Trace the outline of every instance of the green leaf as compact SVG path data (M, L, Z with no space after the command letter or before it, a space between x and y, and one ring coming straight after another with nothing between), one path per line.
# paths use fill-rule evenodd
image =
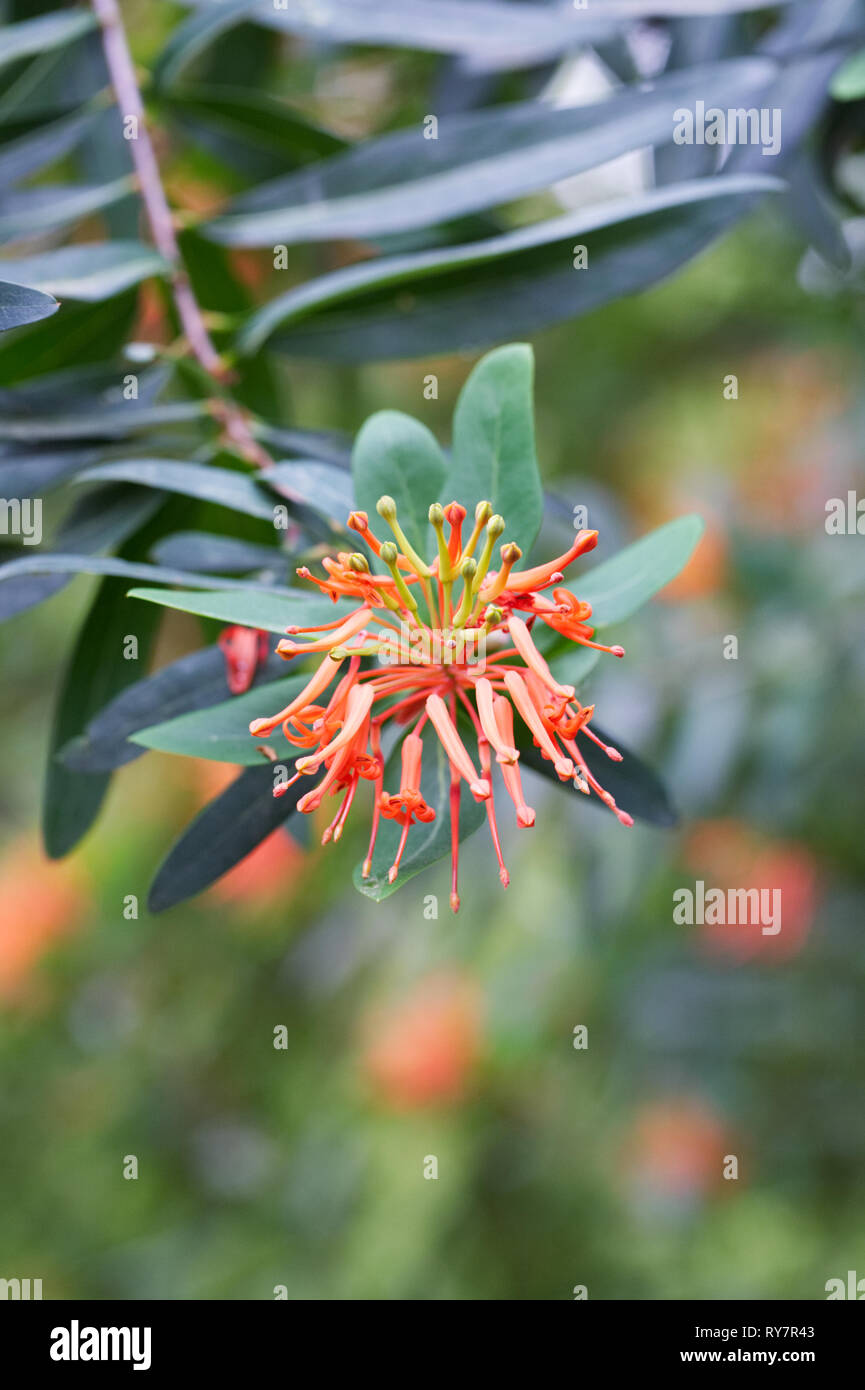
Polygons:
M429 823L417 822L410 829L398 876L393 883L388 883L388 870L394 861L402 828L397 821L380 819L370 877L362 878L362 864L357 865L353 874L354 885L360 892L376 901L383 901L424 869L451 853L450 799L451 774L449 760L432 726L428 722L423 731L423 753L420 791L427 804L436 811L435 819ZM461 841L476 831L486 818L485 805L476 802L463 783L460 800L459 837ZM386 763L384 785L386 790L394 791L399 787L401 748L399 744Z
M93 463L99 456L100 450L86 447L72 448L42 449L37 447L32 449L20 448L0 456L0 495L6 498L43 496L49 490L60 485L65 479Z
M675 578L688 562L702 534L704 526L700 516L688 515L674 520L658 528L575 580L572 586L580 599L591 603L593 612L591 622L594 627L604 627L628 618Z
M865 96L865 48L845 59L832 78L830 84L830 95L836 100L844 102L858 100Z
M79 476L78 482L110 480L121 480L197 498L249 515L274 520L274 505L251 477L227 469L182 461L158 458L125 460L107 463L88 470Z
M23 287L17 283L0 280L0 332L44 319L54 314L60 306L51 296L35 289Z
M101 562L92 558L97 552L118 546L137 531L156 513L162 502L160 494L147 494L121 486L108 486L93 491L80 499L59 528L55 541L58 546L79 552L74 556L32 552L25 548L23 557L6 562L0 569L0 622L50 598L65 586L72 574L86 571L96 573ZM103 573L116 573L130 562L114 558Z
M245 574L262 569L284 573L290 556L278 547L202 531L181 531L164 538L154 547L153 558L158 564L170 567L182 567L195 572L222 574Z
M365 143L314 167L269 182L238 197L221 217L207 226L206 235L229 245L258 246L333 238L368 238L388 236L452 219L523 196L636 149L673 141L675 111L700 99L710 105L735 106L769 84L777 70L775 64L759 59L743 59L695 68L658 79L652 89L627 89L595 104L561 108L533 101L442 119L435 139L429 139L422 124Z
M346 148L345 141L309 121L282 101L266 93L228 86L189 85L166 93L163 100L193 139L249 176L268 177L266 171L280 172L340 152Z
M131 743L130 735L149 727L157 720L163 722L194 711L209 708L223 701L228 693L225 656L217 645L192 653L127 687L89 722L84 733L64 748L60 756L66 766L82 772L104 772L123 765L144 754L144 747ZM259 685L284 674L284 662L273 654L255 673L255 684Z
M79 185L39 186L9 193L0 199L0 241L9 241L29 238L39 233L60 229L103 209L118 201L134 190L134 182L130 176L124 176L104 184L94 185Z
M308 673L268 683L206 709L194 711L137 731L130 735L131 741L146 748L177 755L251 766L263 764L264 757L258 750L265 740L253 738L249 731L249 723L256 718L271 716L286 706L303 688L310 678ZM285 755L288 761L299 754L291 748Z
M344 529L348 515L356 505L351 473L345 469L320 460L292 460L275 464L266 474L266 482L274 491L296 504L313 510L335 526Z
M111 776L79 773L63 766L56 756L120 690L136 681L141 667L145 665L159 619L156 613L135 614L126 600L126 582L111 578L101 584L76 642L57 700L46 773L43 801L43 834L47 853L54 858L62 857L84 836L97 816ZM157 515L128 541L120 554L134 558L147 550L163 521ZM138 638L138 661L126 659L125 640L130 632Z
M126 438L139 432L170 424L191 422L207 416L208 410L205 402L170 402L152 405L129 402L121 406L113 406L96 399L87 408L68 415L54 415L48 412L0 418L0 438L23 442ZM195 467L184 463L183 467ZM125 460L120 466L127 467ZM140 481L137 477L128 480Z
M239 595L248 595L250 586L243 582L200 573L175 570L154 565L127 561L116 557L96 557L86 554L45 553L13 560L0 567L0 596L3 583L28 575L88 574L167 583L199 585L201 589L222 591L233 587ZM271 591L263 586L260 592L265 604Z
M15 284L26 285L64 299L94 302L107 299L148 278L168 273L170 267L157 252L142 243L131 241L114 241L107 243L69 246L3 263L2 273Z
M482 242L363 262L331 273L287 292L251 315L240 335L240 351L254 353L267 341L289 354L349 362L419 356L480 347L578 316L662 280L710 244L768 193L785 188L779 179L750 175L712 178L658 188L644 194L513 231ZM587 248L587 269L574 269L575 245Z
M373 531L382 538L391 539L390 529L376 514L376 503L382 495L392 496L397 505L399 522L407 538L421 557L426 558L434 547L434 536L428 521L429 506L439 498L446 472L445 459L435 438L426 426L403 412L385 410L374 414L366 420L356 439L352 457L352 471L357 508L367 511Z
M207 4L174 31L158 58L153 70L153 82L156 87L164 89L174 84L190 64L200 54L225 31L253 16L251 12L260 4L260 0L224 0L218 4Z
M155 913L164 911L203 891L245 858L284 823L294 811L297 797L305 789L301 781L279 798L273 796L273 780L271 767L249 767L223 792L209 804L183 832L160 866L148 895L148 910Z
M580 750L593 776L613 797L619 808L639 820L665 828L675 827L679 818L658 775L614 737L592 722L592 727L599 738L622 753L622 762L613 762L588 737L577 735ZM602 810L607 810L603 802L592 792L587 796L575 791L571 784L561 782L550 761L544 759L532 740L532 736L519 719L515 723L515 741L520 753L520 768L531 769L559 786L563 793ZM531 796L527 792L527 800L531 803Z
M7 141L0 147L0 186L9 187L14 183L63 157L78 145L82 139L93 127L96 117L94 112L86 111L81 113L74 113L40 126L15 139Z
M466 56L489 65L524 67L536 64L579 43L592 42L615 32L616 21L567 6L536 6L524 0L436 0L433 6L425 0L366 0L328 0L327 4L292 4L287 10L254 0L234 0L221 6L196 1L200 14L225 9L228 22L235 23L244 15L272 28L305 36L315 43L379 45Z
M543 499L535 448L533 404L534 357L530 345L514 343L487 354L475 366L462 389L455 409L452 454L442 494L442 501L457 500L467 508L470 520L477 502L487 499L508 524L501 541L515 541L527 557L540 528L543 512Z
M229 592L198 593L177 590L144 588L131 590L128 596L226 623L252 627L283 635L289 625L315 626L347 615L350 610L343 605L334 605L329 599L297 590L254 589L248 584L239 583ZM222 588L230 588L227 580Z
M75 40L93 28L95 24L95 18L89 10L73 9L48 14L16 24L0 27L0 68L23 59L42 53Z
M63 333L58 333L55 324L44 322L26 327L0 340L0 387L29 380L35 376L109 360L126 340L136 311L136 292L129 291L117 298L93 305L71 303L63 307Z

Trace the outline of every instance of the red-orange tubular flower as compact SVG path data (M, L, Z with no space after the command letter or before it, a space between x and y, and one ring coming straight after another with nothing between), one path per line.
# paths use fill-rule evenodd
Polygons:
M339 839L361 778L374 782L373 828L362 873L368 879L381 818L394 820L403 827L388 880L396 880L412 824L436 818L421 792L422 732L430 724L446 753L451 773L452 909L460 907L457 888L459 807L463 781L471 797L485 806L502 884L509 882L500 847L493 793L492 760L498 764L520 828L532 827L536 812L525 802L514 735L515 715L559 776L586 794L594 792L626 827L634 823L591 773L576 739L579 733L593 740L614 761L622 756L598 738L589 725L595 708L580 705L573 686L560 684L535 642L532 629L541 622L576 643L623 657L621 646L603 647L592 640L591 607L560 586L567 566L596 546L597 531L581 529L567 552L547 564L521 571L514 568L522 554L515 544L501 544L499 570L489 566L506 525L486 501L477 506L472 534L463 542L464 507L432 505L428 514L439 546L436 560L427 565L404 536L392 498L382 496L376 508L396 539L382 542L372 533L366 513L352 513L347 524L361 535L384 572L373 572L365 555L342 553L323 562L327 578L314 578L306 568L297 571L334 599L355 598L359 605L351 615L314 628L292 628L276 650L288 660L319 652L323 657L302 691L282 711L251 723L252 736L265 737L281 726L286 739L302 752L289 785L324 770L324 777L297 802L301 812L315 811L327 794L340 796L339 807L322 840ZM382 729L388 720L411 727L402 743L400 788L385 792ZM474 750L467 747L457 718L473 736Z

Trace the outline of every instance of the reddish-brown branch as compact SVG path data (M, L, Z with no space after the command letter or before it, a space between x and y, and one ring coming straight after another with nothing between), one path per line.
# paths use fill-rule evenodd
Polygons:
M139 189L155 245L170 267L172 293L186 340L197 361L219 384L226 381L229 372L213 343L181 257L172 212L166 197L158 164L147 124L142 100L121 14L116 0L92 0L93 9L101 29L104 54L121 116L135 118L134 138L129 141ZM221 400L216 411L228 442L250 462L262 468L271 467L272 459L254 437L243 410L231 402Z

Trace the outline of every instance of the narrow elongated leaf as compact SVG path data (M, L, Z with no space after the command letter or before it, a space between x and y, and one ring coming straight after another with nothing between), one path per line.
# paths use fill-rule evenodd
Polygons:
M8 193L0 199L0 240L7 241L24 239L39 233L62 228L109 206L133 191L134 183L130 177L125 176L105 184L95 185L80 185L40 186Z
M251 627L283 635L290 625L315 626L344 617L352 609L343 604L335 605L328 599L299 590L256 588L246 582L230 586L227 581L220 589L231 591L203 593L144 588L131 590L128 596L226 623Z
M779 180L751 175L733 178L717 177L653 190L648 194L549 221L476 244L366 262L336 271L286 293L252 315L240 336L241 351L255 352L268 340L287 353L346 361L407 357L481 346L583 314L662 280L702 250L767 194L785 188ZM575 247L585 248L586 269L575 269Z
M207 235L231 245L268 245L318 239L384 236L436 223L508 201L642 147L672 142L676 111L701 99L707 105L735 106L767 87L777 67L766 59L743 59L696 68L659 79L653 90L626 90L596 104L559 109L534 101L474 113L442 121L435 140L426 139L422 125L371 141L324 163L271 182L239 197L223 216L208 226Z
M284 497L299 505L310 508L334 524L343 527L349 514L355 505L352 475L347 470L319 460L295 460L278 463L266 473L267 484Z
M251 720L275 714L287 705L303 688L309 678L309 674L293 676L258 687L206 709L194 711L137 731L130 735L132 741L142 747L178 755L251 766L261 764L264 760L261 752L262 740L253 738L248 731ZM292 748L286 755L286 762L299 754Z
M201 892L244 859L287 820L294 810L297 797L306 789L299 782L279 798L273 796L272 769L265 767L247 769L223 792L205 808L177 840L157 872L148 896L148 909L155 913L164 911Z
M14 282L0 280L0 332L35 322L53 315L59 307L58 302L50 295L31 288L24 287ZM1 267L0 273L4 272L6 267Z
M530 345L512 344L487 354L474 368L461 391L455 410L452 451L441 500L457 500L467 508L470 519L479 500L490 500L494 512L502 515L507 525L502 541L515 541L527 557L537 535L543 515L543 498L535 449L533 396L534 358Z
M0 27L0 68L29 57L72 42L94 27L95 18L87 9L70 9L47 14L15 24Z
M55 325L46 322L33 324L15 333L14 337L0 338L0 388L27 381L42 374L57 373L74 368L80 370L95 362L104 363L125 343L135 313L136 291L129 292L96 305L70 303L63 307L63 333L58 333Z
M92 558L98 552L121 544L147 522L159 508L162 500L159 494L144 494L132 488L110 486L93 491L77 504L59 530L56 540L57 545L73 547L80 553L73 564L69 556L61 557L23 547L23 555L0 566L0 622L50 598L65 586L72 574L87 569L92 573L101 572L95 567L100 563ZM129 563L118 559L112 563L119 566ZM51 563L60 558L61 564Z
M259 544L229 536L222 536L206 532L184 531L162 539L153 549L153 559L161 565L219 574L248 573L254 570L267 569L284 574L290 558L287 553L277 547Z
M389 530L376 514L376 503L382 495L392 496L397 505L399 522L406 536L422 558L431 553L436 542L428 521L429 506L439 497L446 473L445 459L435 438L426 426L402 412L387 410L378 412L367 419L357 436L352 457L352 474L357 507L367 512L374 530L383 537L391 538Z
M262 441L291 456L319 460L350 470L352 441L349 436L336 431L320 431L291 428L275 428L264 421L261 428Z
M172 424L182 424L200 419L208 413L204 402L171 402L153 405L130 401L120 406L113 406L96 399L87 408L68 416L35 411L27 416L0 418L0 438L24 442L47 441L72 441L84 439L123 439L144 431Z
M623 754L622 762L613 762L588 738L578 735L579 747L592 775L614 798L619 808L639 820L668 829L676 825L678 816L658 775L613 736L596 725L593 720L592 726L599 738ZM607 809L594 793L585 796L575 791L570 783L560 781L550 761L543 758L530 733L518 719L515 730L516 743L520 753L520 767L532 769L560 787L563 794L601 809Z
M218 704L228 696L225 656L217 645L186 656L122 691L88 724L83 734L61 750L61 759L67 767L84 772L99 772L111 770L142 756L146 749L130 741L130 735L151 725ZM272 655L256 673L254 685L258 686L284 675L285 662Z
M0 496L6 498L27 496L31 497L42 496L47 491L90 464L98 457L98 451L90 448L73 448L49 450L23 448L0 456Z
M601 627L624 621L675 578L688 562L703 532L703 522L697 515L691 515L678 518L655 530L574 580L573 587L578 596L592 605L592 626Z
M302 35L315 42L388 46L463 55L479 70L534 66L571 48L607 41L628 21L666 17L698 17L729 11L740 12L765 8L764 0L610 0L577 7L569 0L538 6L522 0L434 0L329 0L325 3L292 3L282 10L266 0L231 0L219 6L210 0L196 0L198 31L189 20L190 39L197 35L200 46L245 16L266 26ZM181 68L188 61L183 52L184 40L179 32L174 37L174 67ZM208 17L213 33L207 31Z
M277 9L267 0L227 0L220 4L197 3L198 13L173 34L157 66L158 79L163 86L175 81L191 60L223 31L247 18L276 29L297 33L318 42L388 45L444 53L483 56L486 62L519 67L533 65L545 57L582 42L591 42L615 32L615 22L594 16L583 8L536 6L521 0L506 4L496 0L407 0L328 0L327 4L294 3L287 9Z
M60 298L94 302L109 298L150 277L167 273L169 266L157 252L142 243L131 241L116 241L107 243L69 246L31 256L3 262L0 271L10 282L29 286Z
M370 875L364 880L361 865L357 865L353 874L354 885L361 893L375 901L381 901L390 896L417 874L451 852L450 797L451 776L449 760L432 726L427 724L423 732L423 753L420 791L427 805L436 811L435 819L428 823L418 822L411 827L398 875L393 883L388 882L388 871L395 858L402 827L397 821L380 820ZM476 831L486 818L484 804L475 802L463 783L460 800L459 837L461 841ZM384 786L387 790L399 787L401 745L389 757L385 770Z
M156 86L165 89L178 82L181 75L194 60L224 32L247 19L261 0L221 0L221 3L208 3L172 32L171 36L158 58L153 70L153 79Z
M96 118L95 113L87 111L62 117L0 146L0 186L9 187L18 180L63 157L78 145L87 132L92 129Z
M247 583L226 578L125 560L117 557L100 557L84 554L45 553L14 560L0 567L0 596L3 583L11 583L20 576L45 574L52 575L91 574L170 584L197 585L204 590L222 591L229 588L236 590L239 595L248 595L252 591ZM265 602L271 591L263 586L260 592Z
M258 165L282 171L340 152L347 147L344 140L305 119L300 113L266 93L228 86L189 85L166 93L164 99L170 111L199 142L225 159L233 157L239 168L254 175Z
M123 460L100 465L81 475L79 481L121 480L201 499L249 515L273 520L274 504L251 477L226 469L199 464L160 458Z
M48 855L55 858L63 856L84 836L97 815L111 776L83 774L64 767L55 756L118 692L135 681L141 669L138 663L146 663L158 620L158 613L135 613L126 600L126 583L108 578L100 587L76 642L58 697L47 765L43 803L43 835ZM151 528L161 524L157 517L127 541L121 554L134 560L152 541ZM138 640L138 661L127 659L126 639L131 632Z

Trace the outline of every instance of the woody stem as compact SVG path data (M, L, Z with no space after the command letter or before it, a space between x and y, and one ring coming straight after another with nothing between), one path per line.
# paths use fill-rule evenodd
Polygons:
M123 22L117 0L92 0L93 9L101 30L103 51L120 113L125 118L134 117L133 136L129 142L139 190L154 243L170 268L170 285L179 320L190 349L201 366L218 385L224 385L229 375L228 368L214 346L181 256L172 212L168 203L146 119L144 108ZM231 401L221 400L219 414L227 439L250 462L261 468L271 467L274 462L254 437L243 411Z

